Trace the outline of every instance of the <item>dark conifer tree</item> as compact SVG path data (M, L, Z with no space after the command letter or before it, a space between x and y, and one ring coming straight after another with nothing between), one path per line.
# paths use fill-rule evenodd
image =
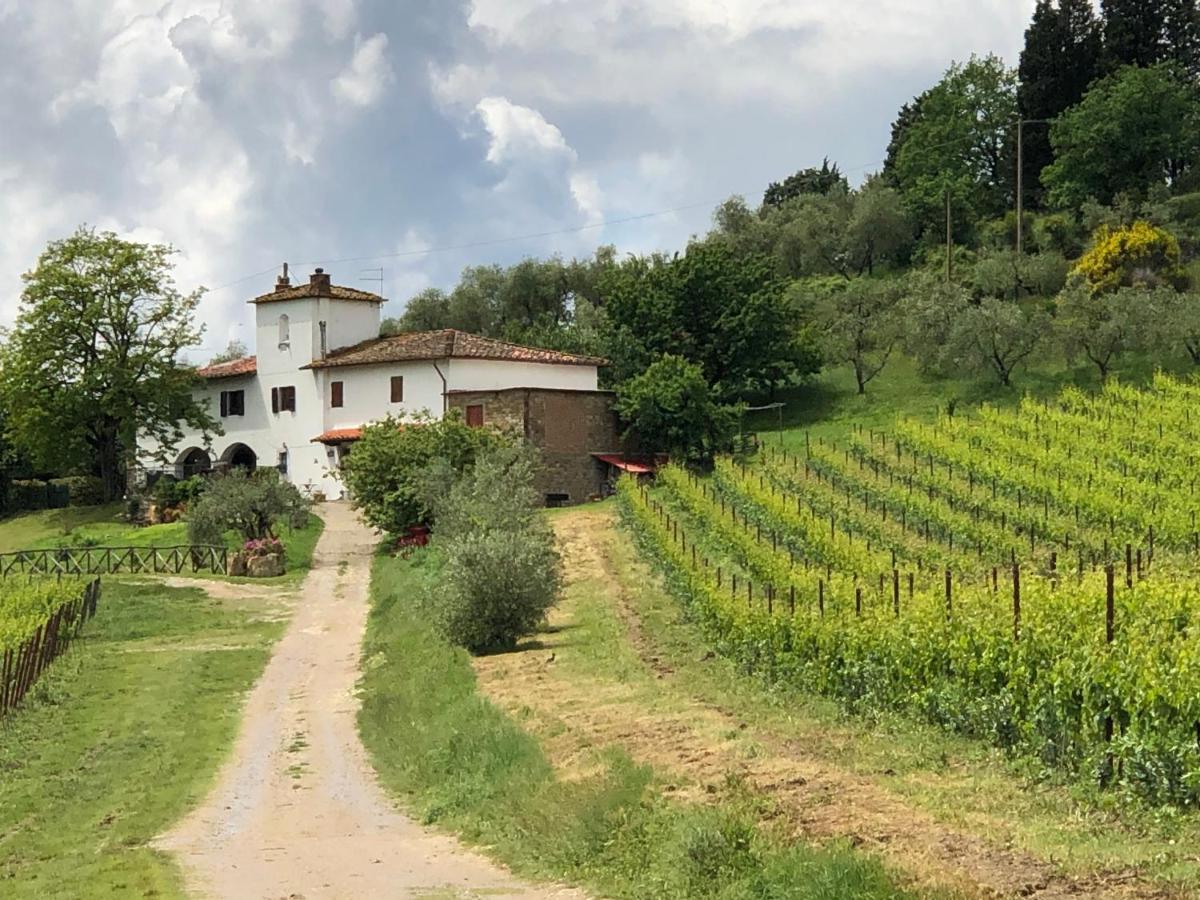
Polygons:
M1107 67L1110 71L1124 65L1150 66L1161 62L1174 61L1193 76L1200 75L1200 20L1196 0L1102 0L1104 24L1104 54Z
M1020 58L1018 100L1021 117L1025 119L1050 120L1081 100L1089 85L1100 73L1101 31L1090 0L1038 0L1031 24L1025 34L1025 44ZM1040 172L1053 160L1048 125L1036 124L1025 128L1024 168L1025 202L1033 208L1041 204Z

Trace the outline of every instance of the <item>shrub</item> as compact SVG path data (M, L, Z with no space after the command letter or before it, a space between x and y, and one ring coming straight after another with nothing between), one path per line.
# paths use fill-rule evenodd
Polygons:
M104 502L104 483L99 477L88 475L79 475L53 479L48 484L67 492L69 506L87 506L98 505Z
M276 469L260 469L253 472L236 468L211 480L208 487L188 511L188 538L196 544L221 544L227 531L236 531L245 542L277 537L274 529L283 522L299 529L306 523L310 504L292 484L283 480Z
M1168 285L1181 289L1186 287L1187 277L1181 265L1181 251L1177 240L1170 232L1144 221L1137 221L1127 227L1115 228L1101 226L1094 235L1092 248L1081 257L1072 271L1086 283L1094 293L1112 292L1122 287L1152 287Z
M447 549L447 562L441 595L435 598L436 622L439 630L447 640L474 652L512 649L519 638L534 631L557 598L559 586L559 559L549 534L535 535L529 533L488 530L465 535L451 541Z
M431 511L421 497L420 486L425 468L435 460L442 460L455 475L469 468L481 451L512 442L498 431L488 428L474 428L465 424L459 410L452 410L443 418L435 421L426 414L411 422L402 422L391 417L366 427L352 454L343 462L342 477L352 501L367 522L382 531L395 534L412 525L432 520Z
M561 582L560 562L550 527L538 507L538 496L532 485L537 462L536 453L527 444L495 448L481 455L470 470L460 475L444 493L431 501L438 515L436 534L447 556L444 581L430 606L439 630L447 640L475 652L512 648L519 638L534 631L557 598Z

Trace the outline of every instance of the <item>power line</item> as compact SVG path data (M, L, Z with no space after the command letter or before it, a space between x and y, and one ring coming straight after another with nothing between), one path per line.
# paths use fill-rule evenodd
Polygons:
M436 254L489 247L578 233L655 218L702 207L712 206L733 195L745 196L747 192L734 192L716 200L710 199L632 215L582 225L505 237L413 250L350 257L317 259L299 263L300 266L366 262L391 259L412 258ZM214 293L275 272L279 266L274 265L269 268L244 276L209 289L209 293ZM965 143L974 139L975 135L964 135L933 145L927 149L933 151ZM861 171L876 166L881 166L887 160L876 160L840 170L844 173Z

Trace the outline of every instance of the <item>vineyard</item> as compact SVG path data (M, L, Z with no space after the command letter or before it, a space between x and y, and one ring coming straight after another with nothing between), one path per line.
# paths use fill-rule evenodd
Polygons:
M30 581L15 579L0 580L0 718L19 704L48 665L66 650L85 622L95 614L100 591L99 580L38 578Z
M1094 397L1069 389L1053 403L1029 400L1008 411L985 408L972 417L945 417L932 424L902 421L890 432L856 432L840 445L809 439L798 454L767 448L747 460L720 459L704 478L674 466L661 470L652 488L626 479L619 492L623 512L643 551L662 567L671 585L722 649L768 677L839 698L853 710L897 710L994 743L1044 766L1107 786L1118 784L1155 803L1200 806L1200 540L1196 483L1200 387L1159 376L1144 392L1113 384Z

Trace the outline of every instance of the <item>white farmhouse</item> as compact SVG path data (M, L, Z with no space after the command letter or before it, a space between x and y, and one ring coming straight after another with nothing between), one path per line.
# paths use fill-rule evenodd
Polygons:
M579 502L600 490L608 462L620 451L610 393L598 389L598 370L605 360L515 345L454 330L444 330L379 337L382 296L331 284L330 276L318 267L306 284L290 285L285 271L272 292L254 298L256 355L199 369L204 385L196 392L225 432L206 443L202 434L189 430L172 451L177 477L229 466L275 467L306 493L336 498L344 494L337 469L365 424L391 416L408 419L423 410L438 418L453 406L462 409L469 425L498 424L517 429L542 449L544 465L539 484L549 504ZM158 456L159 445L144 440L139 450L144 465Z

